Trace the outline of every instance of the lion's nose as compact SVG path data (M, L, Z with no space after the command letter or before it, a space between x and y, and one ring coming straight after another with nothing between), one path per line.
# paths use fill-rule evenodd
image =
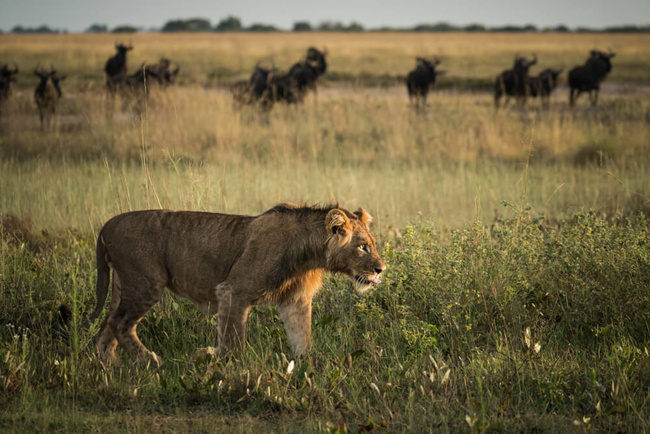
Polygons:
M381 274L386 268L386 266L383 266L379 267L375 267L374 270L376 273L377 274Z

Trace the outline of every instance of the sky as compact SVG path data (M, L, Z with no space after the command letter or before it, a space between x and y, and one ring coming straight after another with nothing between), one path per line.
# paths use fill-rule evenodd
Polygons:
M130 25L147 28L161 28L167 20L199 17L209 19L213 25L223 18L232 15L239 17L245 26L259 22L291 30L294 22L306 20L314 25L324 21L359 22L367 28L386 27L412 27L416 24L446 22L458 25L477 23L490 26L534 24L540 28L565 24L571 28L582 27L600 28L625 24L650 25L650 0L365 0L274 0L100 0L0 0L0 29L8 31L17 25L28 27L48 26L52 28L74 32L83 31L93 23L106 24L110 29L119 25Z

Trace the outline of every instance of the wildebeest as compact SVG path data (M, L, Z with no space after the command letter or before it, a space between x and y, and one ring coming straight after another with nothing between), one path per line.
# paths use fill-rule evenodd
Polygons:
M118 92L124 96L129 97L143 97L147 95L147 90L153 85L163 85L164 83L156 68L142 64L140 68L135 73L128 75L119 75L108 78L108 88L113 93Z
M0 67L0 107L10 97L12 92L13 84L16 80L16 76L18 72L18 66L15 64L13 69L10 69L6 63Z
M550 95L557 86L558 78L563 69L555 69L547 68L538 75L537 76L528 78L529 88L529 96L534 97L532 98L539 96L543 106L548 107L549 105Z
M181 68L176 64L172 64L171 60L167 58L161 58L156 64L148 65L147 64L146 69L151 73L155 73L160 79L164 87L174 84L175 79L179 72Z
M422 57L416 57L416 68L408 73L406 81L409 98L416 108L427 105L427 101L426 101L430 86L434 84L437 76L442 74L446 71L436 71L436 67L441 61L438 57L434 57L431 61Z
M55 112L58 101L62 96L60 85L60 81L65 80L65 75L59 76L52 65L49 72L37 68L32 72L41 79L35 90L34 98L39 110L41 125L42 129L45 123L50 123Z
M616 54L612 52L604 53L598 50L591 50L589 58L584 65L575 67L569 72L568 79L570 90L570 106L573 107L578 96L584 91L588 91L591 103L594 107L597 103L600 84L612 69L611 60Z
M516 55L514 61L513 68L502 72L497 76L495 86L495 108L498 109L500 104L500 100L502 96L506 95L506 104L510 96L515 97L516 102L521 106L525 105L527 96L531 95L529 85L528 72L531 66L537 63L537 56L535 55L530 61L523 57Z
M289 71L287 76L294 80L299 94L298 101L302 101L307 91L311 90L316 91L318 78L327 71L327 64L326 60L327 50L321 51L313 47L308 48L306 57L301 61L294 64ZM287 100L287 102L297 102L291 101Z
M317 79L327 71L326 50L321 51L310 46L304 59L294 64L286 74L279 74L275 68L264 68L257 65L253 73L248 81L238 81L231 86L231 91L235 104L241 105L259 102L264 108L269 109L275 102L296 103L302 102L306 94L310 90L316 91Z
M249 80L238 81L231 86L231 91L235 103L240 105L253 103L259 101L265 102L268 91L271 78L274 70L270 68L263 67L257 64Z
M112 78L119 76L126 76L128 71L127 66L127 52L133 49L132 45L116 44L115 46L117 53L113 56L107 60L104 70L107 76L107 82Z

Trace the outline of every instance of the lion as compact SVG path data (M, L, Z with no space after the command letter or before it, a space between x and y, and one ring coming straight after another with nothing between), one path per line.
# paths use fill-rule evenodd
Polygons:
M97 335L97 346L101 357L115 361L115 350L118 343L135 358L160 366L162 360L142 344L136 333L137 324L149 309L161 299L165 288L189 300L200 310L210 315L218 314L218 346L199 350L201 354L222 354L244 348L247 317L252 306L261 303L274 303L283 322L294 354L300 356L311 349L311 327L312 299L322 285L322 278L326 271L346 275L352 280L358 293L363 293L374 284L378 284L386 265L378 253L375 239L368 228L372 218L362 207L353 213L336 205L321 207L282 203L258 216L231 215L203 212L160 210L134 211L115 216L104 225L98 236L96 255L97 261L96 306L89 320L94 321L102 311L107 297L110 275L112 269L112 294L110 306Z

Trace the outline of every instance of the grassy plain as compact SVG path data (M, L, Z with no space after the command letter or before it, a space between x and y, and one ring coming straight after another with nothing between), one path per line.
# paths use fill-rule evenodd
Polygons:
M0 427L5 431L36 430L95 431L209 431L444 431L645 431L650 423L650 254L648 224L650 189L650 96L639 85L648 84L648 35L307 34L259 35L133 35L132 67L165 55L181 63L181 87L153 94L145 107L122 100L109 112L102 90L102 64L112 51L114 35L0 36L0 62L16 60L22 68L17 91L0 118ZM140 338L166 362L158 370L132 364L126 356L118 367L104 368L95 360L91 329L60 330L56 308L62 301L73 307L75 325L94 302L94 235L105 220L124 210L161 207L254 214L285 200L314 203L336 200L348 208L363 206L376 217L374 229L389 267L383 284L365 298L351 295L347 281L332 277L317 298L314 315L314 353L288 369L290 357L286 335L272 307L257 307L249 320L249 349L238 358L192 364L187 355L215 340L217 319L205 317L184 301L168 296L141 322ZM582 101L575 113L568 112L566 90L560 89L546 112L533 101L526 110L508 109L495 114L489 94L462 87L476 77L486 82L511 62L514 52L537 52L542 65L581 63L589 48L610 46L618 53L610 79L617 89L604 92L596 109ZM259 58L289 66L310 45L329 47L331 81L302 107L277 106L267 114L255 108L233 109L229 95L217 86L245 76ZM441 54L456 85L433 92L428 113L417 114L408 107L403 87L370 87L372 83L390 84L410 68L414 54ZM54 63L68 75L57 122L50 131L39 131L26 65Z
M39 63L46 66L52 64L59 70L70 75L71 82L79 89L103 86L103 67L106 60L115 53L114 44L118 41L133 43L135 49L129 53L130 70L134 71L142 62L154 62L164 55L181 65L180 83L206 86L227 85L238 79L247 78L258 61L286 70L303 56L308 45L328 49L329 72L324 78L325 82L342 82L360 84L396 84L414 65L414 57L438 55L444 60L440 67L448 71L448 76L440 80L439 86L462 85L492 85L497 73L510 67L515 53L530 56L535 52L539 57L539 65L532 68L531 73L548 67L569 69L584 62L591 48L616 51L615 66L609 80L616 82L650 83L647 71L650 65L650 34L548 34L390 33L347 34L307 32L297 33L252 34L248 33L154 34L116 35L111 34L25 35L0 35L0 62L17 62L25 73L32 70ZM18 86L33 86L27 73Z

